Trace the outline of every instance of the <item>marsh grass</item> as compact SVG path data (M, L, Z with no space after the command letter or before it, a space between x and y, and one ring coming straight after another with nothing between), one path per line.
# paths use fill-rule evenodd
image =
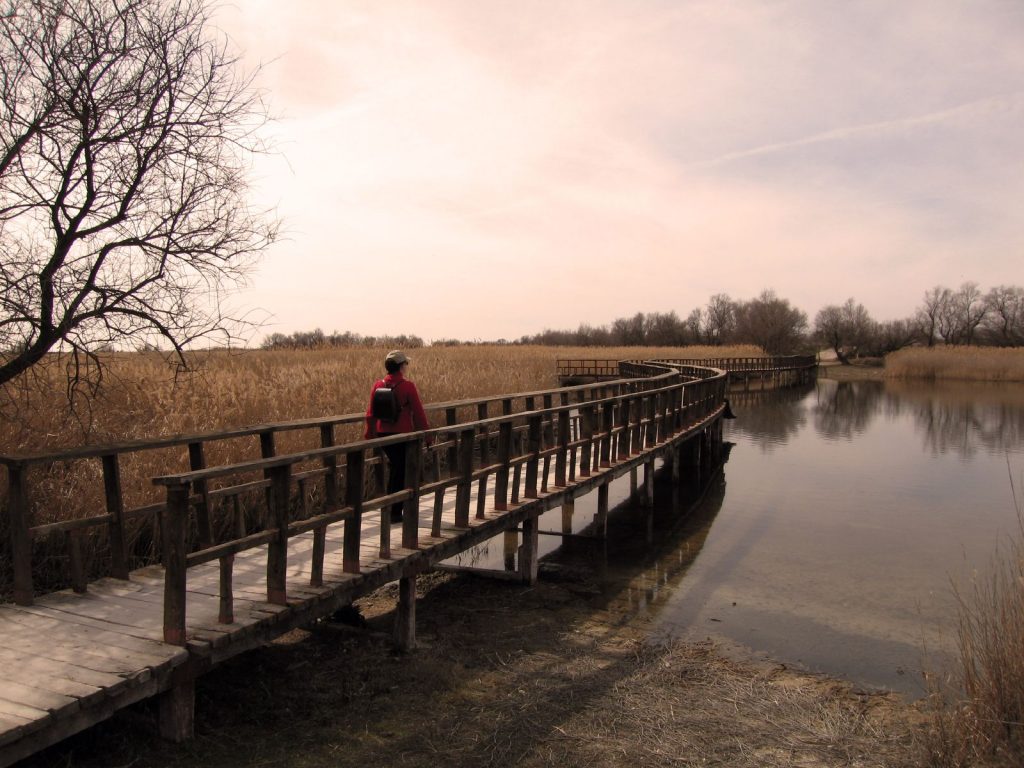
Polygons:
M363 412L372 382L383 374L384 348L328 348L296 351L197 352L192 359L196 372L177 376L159 353L115 353L104 356L105 376L99 392L80 391L68 400L65 369L59 363L43 366L0 392L0 454L9 456L33 452L52 452L83 445L107 445L138 439L204 433L236 427ZM494 345L413 349L410 376L417 384L426 404L554 388L557 358L631 359L663 357L755 356L762 353L755 347L621 348L569 348ZM100 514L104 509L101 463L96 459L35 467L30 473L32 508L30 526ZM150 477L188 469L187 451L182 447L124 454L121 460L122 489L126 507L132 508L162 500ZM67 554L60 536L35 542L33 561L43 569L38 587L48 589L64 585ZM206 459L210 466L259 458L259 444L252 437L208 444ZM155 556L155 540L146 520L126 532L134 566L150 562ZM9 538L4 530L5 472L0 487L0 595L9 590ZM316 430L279 433L276 451L282 454L315 447ZM94 575L104 573L105 537L98 534L87 540L86 555ZM360 424L339 429L335 439L345 441L361 438ZM214 525L228 525L218 517Z
M888 355L885 359L885 377L892 378L923 379L927 380L950 379L1002 382L1024 382L1024 348L1014 348L964 347L908 348Z
M992 768L1018 768L1024 764L1024 512L1014 489L1019 529L996 554L987 573L976 575L966 588L957 588L959 664L954 674L938 683L930 699L932 719L924 744L927 764L936 768L966 768L971 765Z

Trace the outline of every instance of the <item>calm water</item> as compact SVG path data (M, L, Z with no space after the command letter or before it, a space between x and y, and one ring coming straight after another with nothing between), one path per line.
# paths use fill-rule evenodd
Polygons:
M731 445L728 461L698 501L675 495L662 472L653 514L630 502L628 478L612 483L610 501L614 504L607 545L574 540L547 559L564 567L599 561L604 590L594 602L625 615L644 615L656 636L711 637L733 647L870 686L921 694L924 648L939 662L955 648L953 580L963 583L972 568L985 569L1000 539L1018 531L1007 463L1020 490L1024 469L1024 386L948 385L927 386L870 382L837 382L823 379L811 388L732 398L738 419L726 423L725 438ZM578 500L572 528L586 534L592 522L596 493ZM500 540L476 555L483 565L500 561ZM542 529L561 529L559 509L542 517ZM563 540L542 536L542 548L551 553Z

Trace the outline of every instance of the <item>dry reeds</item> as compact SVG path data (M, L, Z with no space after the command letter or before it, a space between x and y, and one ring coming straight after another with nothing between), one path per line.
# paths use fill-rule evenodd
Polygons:
M933 380L944 379L1002 382L1024 382L1024 348L959 347L945 346L929 348L907 348L888 355L885 360L885 375L889 378L907 378Z
M950 680L946 680L932 695L932 723L925 742L927 764L939 768L965 768L972 766L1006 768L1024 766L1024 537L1024 515L1015 491L1014 500L1020 525L1019 536L1009 540L1004 549L997 552L988 574L976 576L967 591L956 589L958 616L959 667Z

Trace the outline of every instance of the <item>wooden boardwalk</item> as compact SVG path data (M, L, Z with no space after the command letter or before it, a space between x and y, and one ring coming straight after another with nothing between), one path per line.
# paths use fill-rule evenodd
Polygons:
M516 531L516 570L505 574L529 583L537 577L538 516L597 489L599 514L607 514L608 482L624 474L643 470L642 499L652 501L655 460L671 462L677 480L684 465L709 461L720 446L720 420L726 408L724 373L705 369L702 379L690 370L660 368L619 387L581 388L574 404L563 390L523 396L532 409L462 423L448 416L448 426L413 436L416 454L405 491L390 497L369 491L363 472L380 440L351 443L222 467L200 467L158 479L168 494L162 513L163 563L47 595L21 594L17 604L0 604L0 766L6 766L146 698L159 696L161 733L171 739L188 738L193 728L194 680L216 664L330 613L389 582L400 581L395 641L404 648L415 645L415 582L417 574L500 534ZM203 505L215 494L253 492L264 493L268 511L264 530L219 541L202 540ZM295 489L305 482L324 482L324 506L312 511L296 500ZM406 523L381 527L381 510L396 501L404 504ZM184 536L187 524L199 529L199 543ZM266 480L252 483L252 471L264 472ZM477 416L487 411L474 402Z

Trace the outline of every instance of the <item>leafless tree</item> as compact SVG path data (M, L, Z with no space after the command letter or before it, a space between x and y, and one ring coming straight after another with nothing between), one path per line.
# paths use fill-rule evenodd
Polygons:
M938 337L942 335L941 328L943 321L948 316L947 309L951 299L952 293L949 289L942 286L936 286L925 292L922 306L916 311L916 319L921 335L929 347L933 347Z
M957 329L956 333L958 342L969 345L974 343L977 330L984 320L988 310L985 298L977 283L973 282L965 282L953 296L951 304L954 314Z
M730 343L735 328L736 316L736 303L726 294L720 293L712 296L709 300L704 313L705 321L705 335L708 343L714 345Z
M985 325L990 341L1001 346L1024 346L1024 288L1017 286L1008 286L1002 285L991 289L986 295L985 299L988 310L985 321Z
M54 351L67 352L74 361L98 361L93 351L101 346L149 345L160 339L183 361L186 347L197 340L228 336L239 329L239 319L228 316L224 296L244 278L255 259L276 237L276 221L247 203L247 174L253 152L263 151L258 132L268 118L261 96L225 44L212 33L206 0L0 0L0 385L17 377Z
M845 365L849 364L849 354L856 351L868 344L871 338L875 325L865 307L851 298L841 306L833 305L827 306L818 312L815 319L815 335L824 343L828 344L836 354L838 360Z
M736 324L735 333L736 340L756 344L770 354L788 354L797 351L804 342L804 335L807 330L807 316L803 311L791 306L788 300L780 298L771 290L765 290L757 298L738 304L735 311Z

